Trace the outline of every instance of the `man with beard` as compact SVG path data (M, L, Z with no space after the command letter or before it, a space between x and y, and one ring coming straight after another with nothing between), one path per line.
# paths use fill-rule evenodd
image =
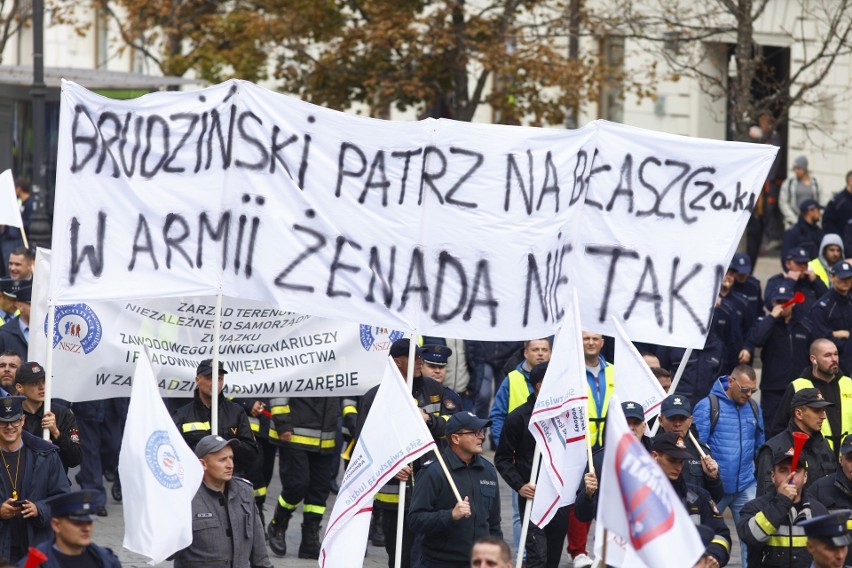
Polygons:
M842 240L838 234L828 233L824 235L821 242L818 256L809 262L808 268L816 274L826 285L830 287L829 271L835 264L844 258L844 252Z
M812 343L810 353L811 369L807 369L788 386L781 401L770 436L783 430L789 422L791 415L791 402L795 394L803 389L816 388L824 400L833 405L826 408L826 419L821 425L821 432L833 450L836 460L838 455L841 436L845 433L852 432L852 378L840 374L838 351L834 343L826 339L817 339Z
M17 370L23 363L22 357L16 352L10 350L0 353L0 395L4 396L8 396L16 392L15 383L15 378Z
M821 298L811 310L810 317L813 323L815 336L829 339L836 345L839 353L839 364L842 370L852 369L852 342L849 341L850 331L852 327L852 302L850 302L849 292L852 287L852 264L844 260L835 264L830 270L832 287L826 295Z

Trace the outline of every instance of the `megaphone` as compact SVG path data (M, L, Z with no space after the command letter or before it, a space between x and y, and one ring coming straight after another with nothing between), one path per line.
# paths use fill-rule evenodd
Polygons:
M792 464L791 471L795 473L804 444L809 439L809 435L803 432L797 432L792 432L793 438L793 447L794 451L792 459Z
M796 291L792 299L789 300L782 304L782 308L786 308L794 304L803 303L805 300L805 295L800 291Z
M47 560L47 556L39 550L33 547L29 547L28 554L23 568L35 568L43 563Z

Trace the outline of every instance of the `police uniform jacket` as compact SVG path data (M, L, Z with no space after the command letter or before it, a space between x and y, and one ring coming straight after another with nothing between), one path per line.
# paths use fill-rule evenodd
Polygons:
M746 336L745 347L752 355L757 347L761 347L762 371L760 385L761 390L776 391L784 391L791 379L795 378L801 369L809 366L809 349L814 336L812 323L800 306L793 308L793 314L790 321L785 323L782 317L777 319L770 315L761 316Z
M690 437L685 436L684 440L687 450L692 456L690 459L684 460L681 476L685 483L705 489L714 501L720 501L724 496L724 488L721 473L715 480L706 475L702 467L700 454ZM710 447L699 440L700 448L707 454L712 455Z
M700 350L693 350L675 392L685 396L694 408L698 401L707 396L716 378L721 375L726 353L726 344L716 331L728 328L728 318L727 311L731 309L725 304L721 304L714 312L714 321L718 321L718 317L722 318L725 326L713 327L707 337L704 348ZM663 368L675 371L682 363L686 350L678 347L661 346L657 349L657 354Z
M752 311L753 317L756 319L764 314L763 303L763 298L760 281L755 277L750 275L744 284L734 280L732 290L743 294L746 298Z
M428 429L436 442L440 442L444 438L446 422L458 409L455 403L444 397L444 387L438 382L430 378L421 376L413 378L413 387L412 394L418 405L428 416L426 423ZM378 491L374 502L374 506L381 509L397 509L399 501L399 479L393 478ZM369 413L378 390L378 386L374 386L361 398L358 408L356 426L356 440L359 435ZM411 500L412 490L412 482L410 477L407 482L406 501L406 509ZM414 476L418 476L424 457L414 462L413 472ZM379 409L383 412L393 413L393 409Z
M675 491L689 514L691 519L696 526L702 525L710 528L713 532L713 537L710 543L706 545L705 554L712 556L718 561L720 566L725 566L728 562L730 557L731 541L730 531L711 497L707 491L700 487L686 483L682 475L678 480L672 482Z
M782 260L787 251L793 248L799 247L803 248L807 251L811 258L817 258L820 252L820 244L822 241L824 233L818 223L810 224L800 217L797 222L784 233L782 240L781 254Z
M787 429L771 438L760 448L756 462L757 496L775 493L775 487L771 479L771 473L773 469L773 455L785 452L794 446L792 433L800 430L791 419ZM805 492L820 478L833 474L837 466L837 461L832 450L820 432L816 432L810 436L803 446L801 459L805 459L808 467L808 479L804 488Z
M234 450L235 471L245 472L250 469L257 454L257 446L247 416L240 405L228 400L220 393L218 403L218 434L226 439L237 439L241 442ZM194 394L193 401L179 408L172 417L178 429L189 446L193 450L199 441L206 436L211 434L211 409L202 404L197 389Z
M423 536L423 559L439 564L444 563L448 564L469 563L471 547L478 538L491 536L502 539L499 492L497 474L495 466L477 454L468 465L449 448L442 451L445 462L462 498L468 497L472 516L453 521L452 510L456 503L456 499L445 477L441 466L434 462L424 467L414 487L409 514L409 522L412 529Z
M20 327L20 317L19 315L6 321L4 325L0 326L0 353L7 351L13 351L19 354L23 360L27 360L28 348L28 342L23 333Z
M99 568L121 568L121 562L111 549L99 546L95 544L90 544L84 550L82 554L87 556L92 559ZM53 546L53 540L43 543L36 547L40 551L47 557L46 561L39 568L64 568ZM26 557L18 563L18 567L23 567L26 562Z
M827 294L820 298L809 314L813 323L815 336L827 338L835 344L838 350L840 367L847 373L852 372L852 342L845 338L838 338L833 336L833 331L852 329L852 299L839 293L835 289L831 289Z
M82 451L75 417L73 412L66 406L52 402L51 409L55 416L57 428L60 432L59 439L53 440L51 436L51 442L59 447L59 455L66 472L70 468L80 465L82 458ZM23 410L25 421L24 429L37 437L41 437L43 433L41 422L44 416L44 406L43 403L34 414Z
M22 450L27 453L21 464L22 471L19 475L19 498L34 502L39 512L39 516L25 520L29 546L33 546L52 539L52 533L46 513L48 509L43 500L55 495L68 492L70 485L61 463L57 446L52 444L25 431L21 431L23 443ZM11 558L11 533L6 528L8 521L0 520L0 555L16 563L19 558Z
M852 195L845 187L836 193L826 206L822 219L823 230L827 233L833 233L838 235L842 235L847 222L852 218Z
M844 474L839 466L833 475L824 477L815 482L809 489L807 493L808 500L814 500L824 505L829 511L844 510L852 509L852 482ZM847 552L846 565L852 564L852 548Z
M227 485L224 494L209 488L202 483L192 501L192 517L193 539L191 545L177 553L174 558L174 568L181 568L203 566L210 568L229 568L272 567L266 549L264 530L255 503L251 483L235 476Z
M740 539L746 544L748 551L748 568L778 567L791 568L807 568L813 559L806 549L807 538L803 528L796 524L812 517L812 505L820 506L812 500L804 499L797 505L790 499L774 490L747 503L741 510L737 530Z

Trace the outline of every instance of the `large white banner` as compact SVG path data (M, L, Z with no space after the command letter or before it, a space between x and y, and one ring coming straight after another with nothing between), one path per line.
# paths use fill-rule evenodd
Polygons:
M52 396L71 401L79 401L129 396L134 370L144 348L149 351L161 395L168 397L191 397L195 386L195 373L200 360L212 358L215 298L166 298L119 302L95 301L57 306L54 329L51 338L54 351ZM224 299L220 359L228 371L224 391L228 397L321 396L361 395L380 382L391 342L404 336L402 332L288 312L249 300ZM48 346L47 321L47 279L50 273L51 250L38 249L35 269L29 350L29 360L45 362Z
M695 347L703 346L715 293L776 150L768 145L720 142L661 134L598 121L574 131L462 123L446 120L386 122L329 111L238 80L194 92L155 93L132 101L107 100L72 83L63 83L53 240L57 256L50 292L57 303L112 299L223 295L262 301L288 310L447 337L505 340L547 336L556 331L568 305L568 282L580 286L584 322L590 330L612 333L609 315L617 314L634 340Z

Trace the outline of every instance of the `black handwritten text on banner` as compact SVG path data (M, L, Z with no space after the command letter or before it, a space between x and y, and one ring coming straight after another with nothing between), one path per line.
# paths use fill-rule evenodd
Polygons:
M487 339L521 339L552 334L565 312L570 284L579 286L584 325L607 332L610 313L619 314L633 339L680 345L702 346L719 277L742 231L775 148L683 138L598 122L574 131L457 123L452 121L388 122L349 116L287 98L243 82L230 82L197 92L153 94L136 101L109 101L68 82L63 88L54 243L58 243L51 288L57 300L114 299L215 294L220 284L224 295L259 300L294 311L452 337Z

